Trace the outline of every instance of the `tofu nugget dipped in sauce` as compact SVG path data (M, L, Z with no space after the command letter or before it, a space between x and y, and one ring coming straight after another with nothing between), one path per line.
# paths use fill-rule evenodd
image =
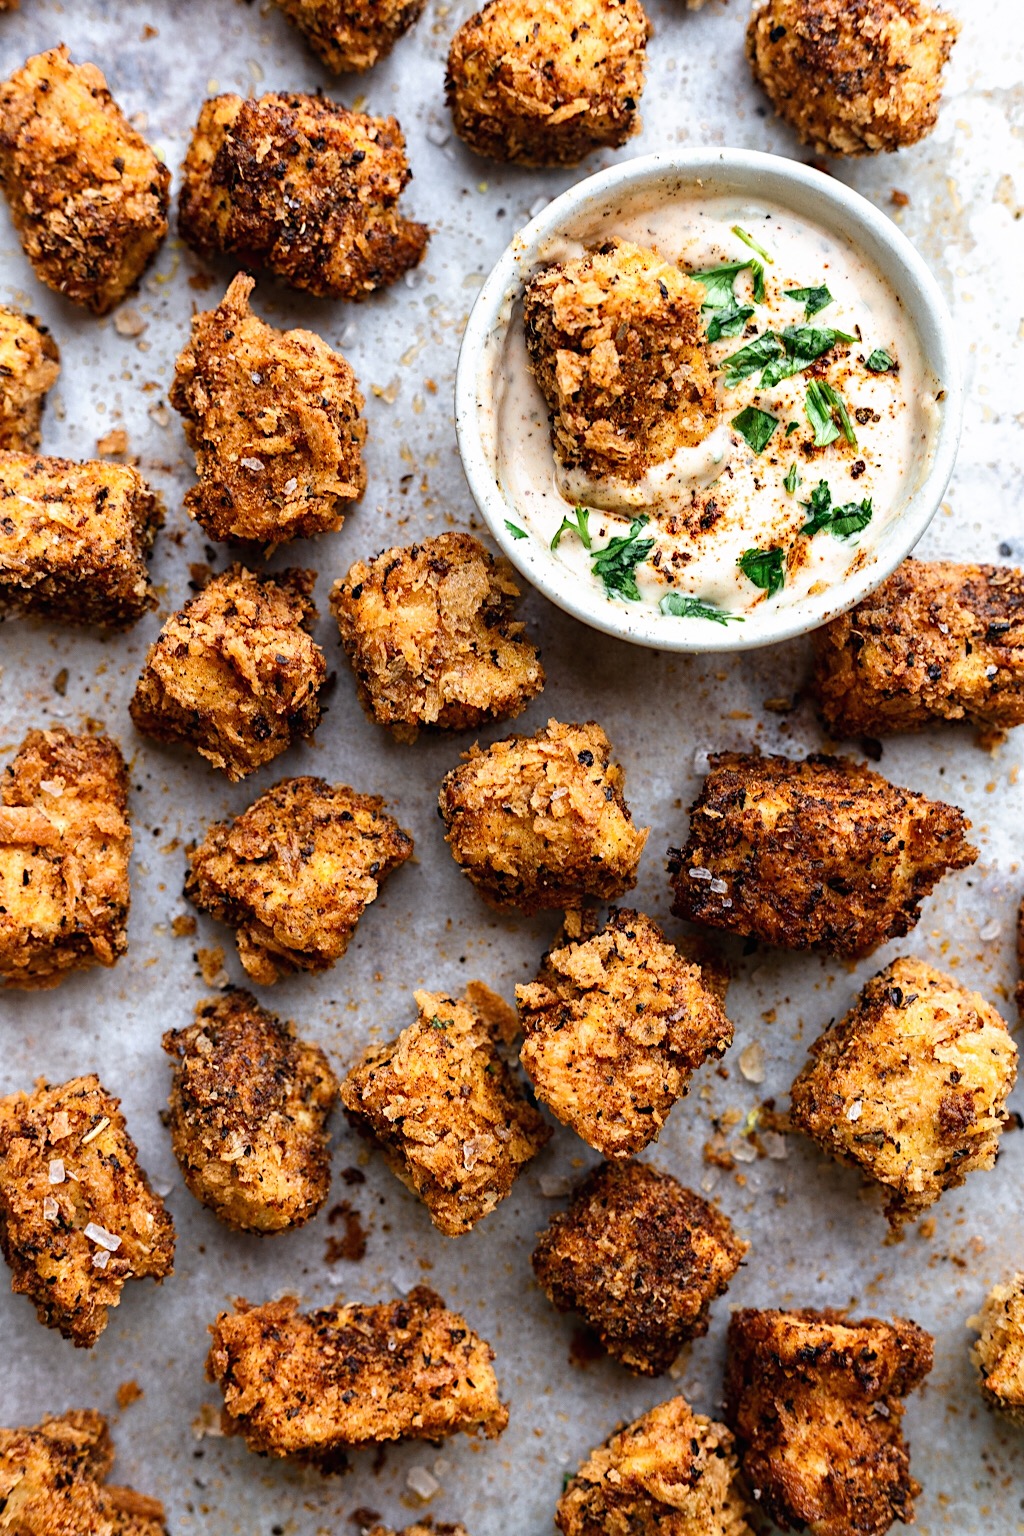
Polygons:
M40 425L46 394L54 387L60 371L59 350L47 328L35 318L5 306L0 306L0 450L34 450L40 443Z
M978 850L965 840L970 824L958 808L898 787L851 759L814 755L800 762L779 756L713 753L701 793L690 812L690 834L685 848L669 851L676 915L791 949L821 948L840 957L863 957L891 938L908 934L920 918L920 902L948 871L966 868L976 861Z
M31 1094L15 1093L0 1100L0 1247L13 1274L12 1291L30 1296L40 1320L80 1347L91 1347L107 1325L109 1308L117 1306L128 1280L149 1277L160 1281L172 1272L175 1239L172 1220L138 1164L137 1147L127 1131L119 1100L111 1096L93 1074L53 1087L41 1081Z
M321 338L308 330L279 331L252 314L248 304L255 280L239 272L216 309L193 316L191 339L178 358L169 401L184 418L186 438L195 452L198 484L185 495L185 506L212 539L255 541L272 548L297 537L305 538L340 528L349 507L361 498L367 483L361 452L366 440L363 398L350 365Z
M13 1536L166 1536L163 1505L155 1498L107 1482L116 1456L106 1419L97 1411L84 1409L46 1417L33 1428L0 1428L0 1530Z
M886 1216L897 1231L905 1220L915 1220L947 1190L962 1185L968 1173L994 1165L1005 1120L1004 1103L1016 1080L1018 1052L1003 1018L983 998L917 959L897 959L866 984L857 1003L843 1019L829 1027L811 1048L811 1059L791 1087L791 1122L835 1158L855 1166L886 1195Z
M360 72L367 70L389 54L399 38L415 24L424 9L425 0L360 0L356 6L344 0L275 0L277 6L305 37L310 47L330 70L336 73Z
M190 855L185 895L200 909L235 928L240 961L252 980L267 986L295 970L326 971L343 955L362 913L376 898L386 877L413 855L413 840L384 809L385 801L314 777L282 779L231 822L214 824Z
M242 1435L251 1451L313 1464L326 1473L344 1469L348 1451L405 1439L439 1440L460 1432L496 1437L508 1424L508 1412L499 1399L491 1348L436 1293L418 1285L404 1299L376 1305L348 1304L302 1313L294 1296L254 1307L239 1301L235 1313L222 1313L210 1329L214 1339L207 1362L207 1377L218 1384L224 1396L223 1429L229 1435Z
M387 549L370 562L357 562L332 589L329 602L339 627L341 642L355 674L360 700L370 718L389 728L397 740L414 741L421 726L460 731L519 714L544 686L545 677L535 648L524 636L524 625L514 617L520 593L509 561L492 556L478 540L465 533L449 532L410 546Z
M988 1406L1000 1412L1012 1423L1024 1428L1024 1274L1017 1272L1008 1282L995 1284L985 1299L979 1314L968 1319L968 1326L980 1335L971 1353L978 1370L980 1391Z
M271 1234L303 1225L322 1207L330 1188L330 1166L327 1121L338 1094L338 1083L321 1048L296 1036L294 1028L264 1010L248 992L233 989L220 997L197 1004L193 1025L164 1033L163 1048L176 1062L170 1102L170 1130L175 1154L190 1192L231 1228Z
M894 150L917 142L931 132L937 121L944 67L961 27L956 17L922 0L757 0L747 30L747 51L755 79L765 90L780 117L797 133L801 141L823 154L858 155Z
M919 1485L911 1476L908 1450L902 1435L903 1399L923 1381L933 1365L933 1339L911 1320L849 1319L842 1311L788 1311L745 1309L735 1311L729 1323L725 1385L726 1417L740 1444L740 1468L748 1486L760 1490L758 1508L783 1530L807 1530L815 1536L883 1536L896 1520L912 1524Z
M411 177L398 121L354 112L324 97L298 94L268 94L252 100L224 94L204 102L184 165L179 217L182 236L202 257L231 256L244 265L267 270L294 287L321 298L360 299L395 281L422 259L428 239L428 228L405 218L397 209L400 196Z
M107 314L135 286L166 235L170 173L131 125L110 95L102 72L93 64L74 65L65 46L33 56L0 87L0 181L24 250L41 282L98 315Z

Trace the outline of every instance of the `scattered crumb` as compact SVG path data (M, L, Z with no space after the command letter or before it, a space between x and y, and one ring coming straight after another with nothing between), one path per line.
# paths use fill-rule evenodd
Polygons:
M134 1379L121 1383L116 1390L116 1399L119 1406L122 1410L126 1409L144 1396L144 1391Z

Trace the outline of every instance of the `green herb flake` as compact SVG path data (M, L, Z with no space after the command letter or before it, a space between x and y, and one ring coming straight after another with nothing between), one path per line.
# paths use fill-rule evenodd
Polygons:
M866 499L859 504L850 503L835 509L829 531L834 537L846 539L863 530L872 521L873 511L871 499Z
M627 534L612 538L604 548L591 554L592 570L602 579L607 597L620 596L629 601L639 601L641 596L635 577L636 568L648 557L655 545L655 538L640 539L639 534L649 520L644 514L632 521Z
M787 438L799 429L799 423L796 421L792 421L788 423L785 434Z
M550 547L552 551L557 550L564 533L572 532L578 535L585 549L590 550L592 546L592 541L589 529L589 509L579 504L574 508L572 516L566 515L551 542Z
M833 303L834 298L825 284L817 287L799 288L785 291L785 297L805 305L805 318L809 319Z
M778 425L778 418L753 406L748 406L732 419L731 424L744 438L754 453L760 455L766 447Z
M865 366L872 372L880 374L896 370L897 365L894 359L883 349L877 348L871 352L865 361Z
M781 336L782 354L766 367L760 379L760 387L765 389L772 388L783 379L803 371L839 342L852 342L855 338L845 333L830 328L804 327L786 327Z
M797 464L794 462L790 467L784 480L784 487L789 495L793 495L800 484L800 477Z
M768 597L771 598L783 589L785 580L784 565L784 550L778 546L765 550L754 548L744 551L737 562L738 567L754 585L766 591Z
M732 337L740 335L746 323L755 313L753 307L740 305L733 301L728 304L712 310L712 317L707 326L706 339L710 344L724 337ZM705 304L704 309L711 308Z
M737 225L732 227L732 233L758 255L764 261L770 265L774 265L774 258L759 244L753 238L750 234L741 227Z
M505 519L505 528L516 541L528 538L527 532L523 528L507 519Z
M430 1027L440 1030L446 1029L453 1023L453 1019L442 1019L439 1015L435 1014L429 1021Z
M761 370L765 370L770 363L784 355L782 343L774 333L767 332L753 340L723 361L721 367L725 386L731 388L750 375Z
M826 481L821 481L812 493L810 501L801 504L812 515L799 531L806 537L811 537L825 529L836 538L847 539L860 532L871 522L873 515L872 501L868 498L858 504L853 502L833 508L830 489Z
M660 611L666 615L684 618L696 618L708 620L725 626L730 622L744 622L743 616L733 614L701 599L674 592L664 594L660 601Z
M833 387L824 380L812 380L808 385L805 396L805 408L808 419L814 431L814 446L819 447L826 446L837 439L841 431L848 442L856 446L857 439L845 404Z
M812 492L810 501L800 503L811 515L806 523L801 527L800 532L807 537L812 537L822 529L830 525L833 515L831 503L831 491L826 481L822 480Z
M733 303L735 299L734 288L735 278L754 264L750 261L725 264L714 268L688 273L690 277L705 288L706 296L702 308L707 309L721 308Z

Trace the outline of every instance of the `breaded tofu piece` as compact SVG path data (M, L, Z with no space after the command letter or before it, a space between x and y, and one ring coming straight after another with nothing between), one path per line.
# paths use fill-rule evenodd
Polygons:
M146 562L163 517L162 503L132 466L100 461L79 462L15 451L0 451L0 615L19 611L74 624L119 629L133 624L156 603Z
M780 116L803 141L821 154L858 155L896 150L919 141L935 128L941 96L942 72L961 27L957 18L923 0L770 0L756 4L747 29L747 53L755 79L763 88Z
M344 649L355 674L360 701L369 717L389 729L398 741L414 742L421 726L461 731L520 714L544 685L545 677L536 649L524 636L525 626L514 617L521 593L508 560L494 557L474 536L450 531L412 546L388 548L369 562L356 562L332 590L329 598Z
M328 1119L338 1096L338 1082L321 1047L296 1036L295 1029L262 1008L248 991L233 989L197 1004L194 1024L164 1033L163 1048L175 1061L169 1124L173 1148L188 1189L227 1225L240 1230L271 1234L303 1225L322 1207L330 1188Z
M118 745L106 736L74 735L59 725L48 730L30 730L0 780L0 980L4 986L28 989L56 987L71 971L114 965L127 949L127 924L130 900L129 867L132 839L127 809L128 772Z
M726 1426L694 1413L681 1396L659 1404L594 1450L568 1483L556 1507L555 1524L564 1536L752 1536L739 1486L733 1438Z
M93 1073L53 1087L41 1080L31 1094L17 1092L0 1099L0 1247L12 1272L12 1291L30 1296L41 1322L58 1330L78 1347L92 1347L108 1323L108 1309L119 1305L126 1281L150 1277L159 1282L172 1273L175 1241L172 1219L138 1163L137 1147L128 1133L119 1100L108 1093Z
M799 762L785 757L728 752L710 755L708 776L690 813L690 833L684 849L669 849L669 868L675 891L674 914L792 950L818 947L841 957L865 957L887 940L909 934L920 918L920 903L946 873L973 865L979 851L965 839L971 824L959 808L901 788L851 759L814 754Z
M856 1166L887 1195L886 1215L896 1231L907 1220L915 1220L947 1190L962 1185L968 1173L994 1166L1005 1119L1004 1103L1016 1080L1018 1052L1003 1018L983 998L918 959L899 958L870 980L846 1017L828 1027L811 1048L810 1060L791 1087L791 1122L838 1160Z
M413 855L413 840L384 809L385 800L311 776L281 780L231 822L213 824L200 844L190 854L184 894L199 908L235 928L240 961L251 979L266 986L295 971L326 971L344 954L362 913L375 900L386 877Z
M311 597L316 571L298 568L261 576L233 563L165 622L156 641L150 646L128 711L138 731L160 742L188 744L232 781L239 781L315 731L321 716L319 694L328 674L324 654L310 635L318 614Z
M682 957L652 920L637 911L612 908L607 923L599 929L589 914L570 913L535 982L517 986L516 996L524 1038L520 1059L540 1099L587 1143L611 1159L631 1157L657 1138L675 1101L686 1094L691 1076L707 1059L719 1060L732 1042L733 1030L716 995L704 984L700 968Z
M25 252L41 282L98 315L108 314L136 285L167 234L170 172L131 125L111 96L102 73L93 63L74 65L64 45L32 57L0 87L0 182Z
M616 239L590 254L542 269L527 284L524 300L524 324L530 368L550 411L554 452L562 465L594 479L611 478L637 483L650 467L703 440L713 426L717 407L701 317L704 289L654 250Z
M760 1489L759 1509L784 1530L806 1529L814 1536L882 1536L895 1521L914 1522L913 1498L922 1490L911 1476L908 1451L902 1435L903 1399L920 1384L933 1365L933 1337L910 1320L851 1319L837 1310L778 1311L746 1308L734 1311L728 1328L725 1391L726 1418L739 1441L741 1470L749 1487Z
M510 1194L516 1177L550 1139L551 1129L524 1096L496 1048L496 1025L473 1006L473 996L463 1000L423 990L415 992L418 1019L389 1044L370 1047L342 1081L341 1098L351 1124L379 1147L393 1173L426 1204L433 1225L450 1238L465 1234Z
M475 745L442 781L438 804L453 856L486 901L495 908L516 907L527 913L548 908L572 908L585 896L614 901L636 884L639 861L650 830L635 827L623 796L625 773L612 758L611 743L597 722L564 724L552 719L532 736L514 736L483 749Z
M5 306L0 306L0 449L29 451L39 447L40 427L46 394L54 387L60 371L60 356L58 348L48 329L34 317Z
M0 1428L0 1531L11 1536L165 1536L164 1509L159 1500L107 1482L116 1456L106 1419L94 1410L69 1410L59 1416L46 1415L34 1428Z
M375 1305L341 1304L303 1314L294 1296L256 1306L238 1301L235 1313L221 1313L210 1330L213 1340L207 1363L207 1377L220 1386L224 1397L223 1428L228 1435L242 1435L250 1450L317 1465L324 1473L343 1469L348 1450L404 1439L439 1440L459 1432L497 1437L508 1424L508 1411L499 1399L491 1349L460 1315L447 1310L441 1296L419 1285L403 1299Z
M575 165L595 149L618 147L639 130L638 103L643 91L649 22L640 0L492 0L460 27L449 49L445 86L455 131L474 152L495 160L531 166Z
M836 738L880 735L921 729L933 721L967 720L991 737L1024 722L1024 571L1010 567L908 559L875 591L855 607L815 632L814 695L827 730Z
M533 1252L532 1265L540 1284L558 1311L577 1311L610 1354L633 1373L653 1377L667 1372L684 1344L707 1332L710 1303L725 1292L749 1245L736 1237L728 1217L672 1177L645 1162L600 1163L575 1190L569 1207L552 1218Z
M362 299L395 281L422 260L429 237L427 227L404 218L397 208L400 196L411 177L399 122L354 112L324 97L291 93L246 99L231 94L210 98L203 104L182 171L179 217L181 236L205 259L229 255L246 267L267 269L287 284L321 298Z
M979 1370L981 1394L989 1406L1000 1411L1012 1422L1024 1426L1024 1273L1016 1272L1008 1282L994 1285L985 1300L979 1314L968 1319L968 1326L980 1335L972 1350L972 1360Z
M423 12L426 0L360 0L356 6L343 0L275 0L277 6L305 37L310 47L330 70L336 73L361 72L369 69L389 54L400 37L413 26Z

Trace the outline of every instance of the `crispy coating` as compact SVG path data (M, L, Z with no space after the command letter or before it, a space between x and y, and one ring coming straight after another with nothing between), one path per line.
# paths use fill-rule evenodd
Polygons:
M345 1467L347 1450L403 1439L439 1440L461 1431L493 1438L505 1429L509 1414L499 1399L491 1349L436 1293L418 1285L404 1299L376 1305L340 1304L303 1315L294 1296L252 1307L240 1301L234 1313L221 1313L210 1330L214 1340L207 1362L207 1377L219 1385L224 1395L223 1427L226 1433L242 1435L251 1451L312 1463L326 1473Z
M400 37L413 26L423 12L426 0L362 0L356 5L339 0L274 0L280 10L303 34L312 50L334 73L361 72L367 70L389 54Z
M652 920L636 911L613 909L601 930L588 914L570 913L535 982L517 987L516 994L524 1036L521 1060L540 1098L564 1124L609 1158L628 1158L656 1139L674 1103L687 1092L690 1077L707 1059L720 1059L732 1042L733 1030L716 995L704 984L700 967L683 959Z
M311 776L281 780L231 822L214 824L190 855L185 894L199 909L236 928L240 962L252 979L267 986L294 970L325 971L343 955L364 909L375 900L386 877L413 854L413 840L384 809L385 801Z
M528 282L524 300L524 324L530 367L551 413L552 442L561 465L595 478L611 477L634 483L680 448L699 443L712 427L717 406L701 320L704 289L653 250L616 239L588 255L544 268Z
M60 369L59 350L47 328L34 317L5 306L0 306L0 450L31 450L38 447L40 440L40 425L46 395L56 382Z
M136 1148L116 1100L92 1073L53 1087L41 1081L31 1095L19 1091L0 1100L0 1247L12 1272L12 1291L30 1296L41 1322L56 1329L78 1347L91 1347L107 1325L109 1308L118 1306L126 1281L150 1276L159 1282L172 1272L175 1240L172 1220L138 1164Z
M443 779L438 803L453 856L486 901L494 907L515 907L529 913L543 908L575 907L584 895L612 901L636 884L639 860L650 829L636 829L623 796L625 772L612 758L609 739L597 723L563 724L553 719L531 737L514 736L483 749L475 745Z
M184 163L179 218L182 237L204 258L229 254L246 267L265 268L284 281L319 298L361 299L396 280L422 260L429 236L426 226L406 220L396 205L411 176L398 121L354 112L324 97L296 94L268 94L254 100L226 94L205 101Z
M450 46L445 86L456 133L477 153L499 161L538 166L574 165L595 149L618 147L640 129L637 106L644 87L645 53L650 26L640 0L492 0L460 27Z
M739 1309L729 1321L725 1386L727 1419L741 1447L741 1469L749 1487L760 1489L759 1508L783 1530L806 1529L814 1536L882 1536L896 1520L912 1523L919 1485L911 1478L908 1451L902 1435L903 1398L918 1386L933 1366L933 1339L918 1325L904 1318L851 1320L839 1311Z
M423 1200L436 1227L450 1238L466 1233L510 1194L515 1178L550 1138L551 1130L523 1095L496 1048L496 1027L472 1005L476 999L457 1000L441 993L415 992L418 1018L393 1041L367 1050L342 1083L341 1098L352 1125L379 1146L390 1168L403 1183Z
M966 868L977 859L977 849L965 840L970 824L959 808L898 787L848 758L813 755L799 762L781 756L713 753L701 794L691 809L690 836L684 849L669 851L676 915L791 949L820 948L843 957L866 956L887 940L909 933L920 918L920 903L948 871Z
M22 611L69 623L119 629L130 625L156 604L145 560L163 519L162 503L132 466L98 461L77 462L23 452L0 451L0 614Z
M636 1374L656 1376L668 1371L685 1343L707 1332L710 1303L725 1292L749 1245L737 1238L727 1217L669 1175L641 1162L599 1164L575 1190L569 1208L553 1216L534 1250L532 1261L537 1279L558 1310L578 1312L613 1357Z
M0 980L4 986L28 989L56 987L71 971L115 964L127 947L127 923L130 899L129 868L132 838L127 812L128 772L118 745L107 737L74 736L63 727L29 731L0 783Z
M0 181L26 254L41 282L98 315L105 315L135 287L166 235L170 172L130 124L111 96L102 73L94 64L74 65L64 45L32 57L0 87Z
M362 452L367 433L361 413L365 403L350 365L319 336L307 330L279 331L252 314L248 304L255 280L239 272L216 309L193 316L191 339L178 358L169 401L184 418L186 438L195 452L198 484L185 495L185 506L212 539L258 541L270 547L341 528L344 511L361 498L367 484Z
M165 1536L164 1509L159 1501L128 1488L107 1484L115 1454L106 1419L96 1411L85 1409L46 1417L34 1428L0 1428L0 1532L7 1536Z
M972 1350L972 1359L979 1372L979 1384L982 1395L989 1406L1000 1411L1012 1422L1024 1426L1024 1274L1018 1272L1006 1283L996 1283L988 1294L979 1314L968 1319L968 1326L980 1335Z
M981 997L919 960L901 957L869 981L849 1014L828 1028L811 1047L811 1059L792 1085L791 1121L833 1157L858 1167L887 1194L886 1215L894 1228L921 1215L946 1190L961 1185L969 1172L993 1167L1005 1118L1004 1103L1016 1079L1018 1051L1000 1014Z
M425 1521L406 1527L400 1533L383 1526L376 1526L367 1532L365 1536L470 1536L461 1522L453 1524L446 1522L436 1524L428 1516Z
M753 73L779 114L804 142L823 154L856 155L895 150L923 139L936 125L944 67L960 29L959 20L923 0L768 0L756 5L747 30L747 52Z
M360 700L369 717L390 729L397 740L413 742L420 726L454 730L473 729L489 721L518 715L544 686L545 678L535 647L524 637L524 625L514 618L520 591L508 560L493 557L477 539L466 533L449 532L411 546L388 548L370 562L357 562L331 590L330 605L337 621L343 647L355 674Z
M321 1048L296 1036L294 1028L263 1009L249 992L234 989L197 1005L193 1025L164 1033L163 1048L176 1061L170 1102L170 1128L174 1151L188 1189L229 1227L268 1234L301 1226L322 1207L330 1188L328 1118L338 1096L338 1083Z
M320 721L319 693L327 674L325 656L310 634L318 614L311 596L317 573L299 568L259 576L236 563L210 581L204 590L168 619L149 650L128 711L138 731L160 742L189 744L232 781L238 781L281 754L301 738L310 738Z
M1024 898L1018 905L1016 937L1016 951L1018 978L1015 988L1015 999L1020 1017L1024 1020Z
M737 1467L732 1435L725 1426L693 1412L681 1396L659 1404L593 1451L568 1484L557 1505L554 1523L565 1536L751 1536L743 1498L737 1485Z

